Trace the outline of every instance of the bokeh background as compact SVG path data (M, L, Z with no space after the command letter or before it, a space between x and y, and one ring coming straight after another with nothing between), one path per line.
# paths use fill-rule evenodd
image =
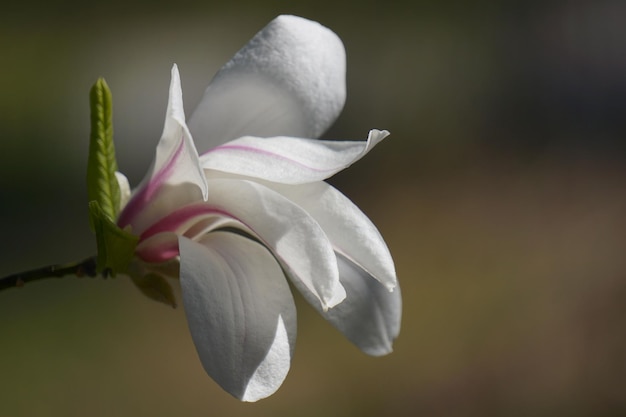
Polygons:
M146 299L124 278L51 280L0 293L0 416L388 416L626 416L626 146L626 4L622 1L328 1L126 1L88 2L28 0L2 6L0 17L0 275L89 256L96 250L88 225L85 184L88 125L88 90L98 76L105 76L113 92L115 136L120 167L136 185L150 163L162 127L171 64L180 65L187 111L195 106L212 75L259 29L278 14L292 13L320 21L340 35L348 49L348 101L343 113L326 138L363 139L370 128L387 128L393 135L364 159L332 180L376 222L394 254L404 297L403 328L392 355L371 359L354 348L299 298L299 336L291 371L283 387L274 396L255 404L242 404L222 391L203 371L190 338L182 308L174 310Z

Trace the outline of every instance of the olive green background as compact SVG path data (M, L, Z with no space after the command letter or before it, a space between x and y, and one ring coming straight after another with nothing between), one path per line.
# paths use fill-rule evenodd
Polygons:
M325 138L364 139L370 128L389 129L393 135L360 162L331 180L370 216L386 238L395 259L404 301L403 327L393 355L371 359L352 346L298 297L299 335L290 375L276 395L255 404L240 403L221 390L203 371L188 333L183 308L174 310L144 298L125 277L103 280L69 278L38 283L0 293L0 416L403 416L612 416L626 413L626 209L625 184L626 34L623 2L367 1L233 1L115 2L18 2L0 12L0 275L89 256L96 248L88 226L85 181L88 128L88 90L98 76L105 76L113 92L115 135L120 169L137 185L150 163L161 131L172 63L179 64L188 114L213 74L258 30L279 13L292 13L320 21L342 37L348 52L348 100L344 112Z

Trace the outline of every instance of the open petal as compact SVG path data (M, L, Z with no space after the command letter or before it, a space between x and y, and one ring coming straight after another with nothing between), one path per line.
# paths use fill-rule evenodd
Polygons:
M397 285L391 293L369 274L339 254L338 259L341 281L347 293L345 301L335 307L324 312L317 304L311 294L303 292L304 296L319 313L346 336L349 340L365 353L375 356L385 355L392 351L392 345L400 330L402 306L400 289Z
M295 186L267 184L267 186L277 191L307 211L320 225L330 240L335 251L341 254L367 272L391 291L396 286L396 273L393 260L385 241L376 227L370 220L357 206L338 190L323 181L314 183Z
M333 32L316 22L294 16L283 15L276 18L252 38L214 77L189 121L190 129L201 152L236 138L247 135L266 137L272 136L319 137L335 120L343 108L346 95L345 73L346 69L345 51L342 42Z
M206 198L207 191L205 178L199 160L197 151L185 122L179 73L175 64L172 73L168 106L163 134L157 147L155 159L145 178L140 185L134 192L118 219L118 226L123 227L131 225L134 233L140 233L155 220L176 208L186 204Z
M274 393L282 383L288 372L296 336L296 312L292 296L281 269L270 253L260 244L236 234L225 232L214 232L197 242L184 237L180 237L180 278L183 301L192 337L205 370L221 387L234 396L245 401L256 401Z
M363 157L377 144L390 134L386 131L373 130L369 132L367 141L326 141L287 137L260 138L256 137L244 137L229 142L215 148L203 154L200 159L202 166L206 169L214 170L257 178L269 181L288 184L299 184L323 180L346 168Z
M275 255L296 285L305 287L314 294L323 309L333 307L344 299L346 293L339 282L337 262L330 242L319 224L300 207L278 193L260 184L251 181L232 179L210 179L208 181L211 192L207 201L199 210L219 213L226 217L230 217L240 222L245 229L259 238Z

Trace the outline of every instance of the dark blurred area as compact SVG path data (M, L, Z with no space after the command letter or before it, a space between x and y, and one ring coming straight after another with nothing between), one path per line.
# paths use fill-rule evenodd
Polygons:
M370 216L388 242L395 259L404 299L403 329L391 356L370 359L353 347L299 299L299 336L290 376L276 395L257 404L242 404L227 396L204 374L190 338L182 308L172 310L143 298L126 278L51 280L0 293L0 416L202 416L206 415L373 416L626 416L626 195L626 121L626 3L619 1L486 1L305 1L293 4L276 0L228 2L192 1L112 1L106 2L25 1L4 6L0 18L0 218L3 234L0 255L0 276L44 265L81 259L96 251L87 220L85 178L88 132L88 90L99 76L105 77L113 92L115 137L120 168L136 186L150 164L162 128L171 64L180 67L187 114L193 109L212 75L252 36L276 15L290 13L319 21L340 35L348 52L348 99L344 112L325 138L363 139L371 128L389 129L393 135L366 158L330 180Z

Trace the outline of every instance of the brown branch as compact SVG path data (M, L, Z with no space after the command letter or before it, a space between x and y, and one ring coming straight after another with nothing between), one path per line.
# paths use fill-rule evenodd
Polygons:
M0 279L0 291L16 287L22 287L27 283L44 279L53 278L62 278L71 275L79 277L85 276L94 277L98 275L96 271L96 261L94 257L85 259L81 262L61 265L52 265L32 270L13 274Z

